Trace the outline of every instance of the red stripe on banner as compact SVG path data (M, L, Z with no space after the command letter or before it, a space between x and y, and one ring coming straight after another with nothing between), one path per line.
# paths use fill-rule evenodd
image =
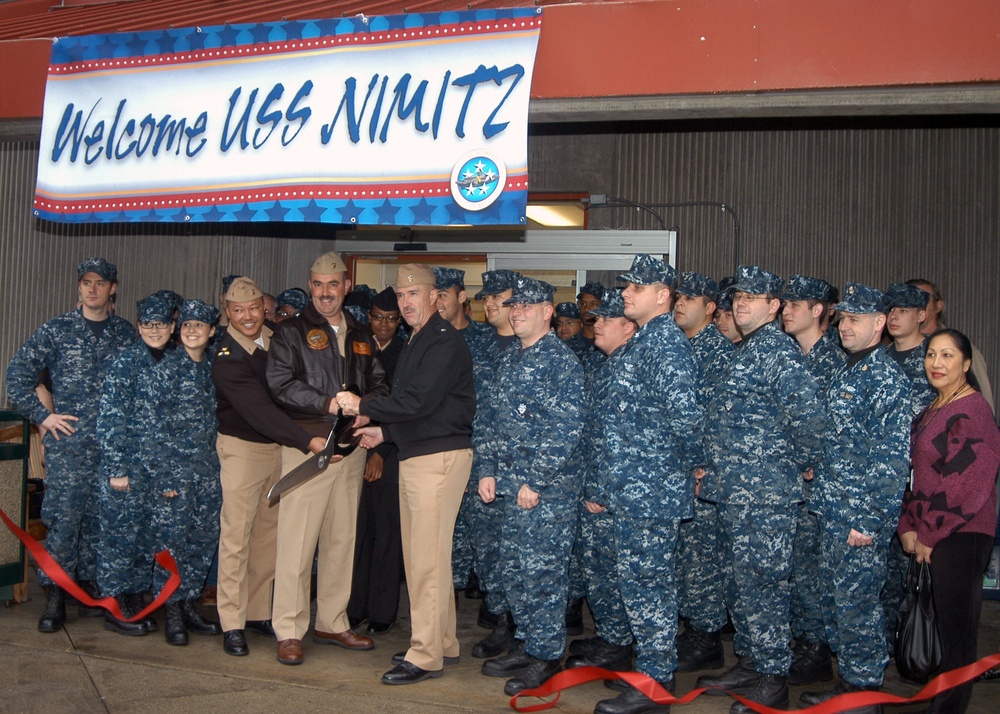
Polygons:
M162 590L148 606L139 613L130 618L125 618L114 597L93 598L81 588L75 582L34 538L18 526L0 508L0 517L9 529L35 558L36 562L55 583L82 604L91 607L101 607L111 612L116 618L130 622L136 622L152 613L167 601L180 584L181 580L175 560L168 550L159 551L155 556L155 560L171 574Z
M617 672L595 667L582 667L559 672L537 688L525 691L513 696L509 703L511 708L519 712L536 712L551 708L559 701L561 691L594 681L620 679L630 684L656 703L666 705L691 703L707 690L703 688L694 689L681 697L674 697L658 683L647 675L636 672ZM837 696L825 702L798 711L813 714L831 714L878 704L909 704L928 700L943 692L973 680L981 674L1000 663L1000 652L986 656L974 663L938 675L913 696L908 698L883 692L856 692ZM735 694L728 693L758 714L787 714L786 710L773 709ZM522 705L518 703L519 697L545 698L555 694L555 698L538 704Z

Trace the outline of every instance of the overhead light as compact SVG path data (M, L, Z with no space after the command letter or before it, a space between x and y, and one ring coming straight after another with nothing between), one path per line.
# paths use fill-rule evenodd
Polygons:
M542 226L558 228L582 228L584 224L584 211L576 202L559 202L557 203L532 203L527 206L526 214L529 220Z

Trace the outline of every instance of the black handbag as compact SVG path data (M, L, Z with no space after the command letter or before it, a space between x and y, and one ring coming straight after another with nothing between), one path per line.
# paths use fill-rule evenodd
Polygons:
M941 662L942 652L936 612L932 596L930 569L927 563L917 564L915 556L911 556L907 577L905 596L898 615L895 637L896 668L902 677L921 683L926 682L937 670Z

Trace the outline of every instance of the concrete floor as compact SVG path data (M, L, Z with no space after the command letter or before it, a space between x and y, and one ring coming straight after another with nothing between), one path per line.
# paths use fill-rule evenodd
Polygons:
M460 597L459 636L462 643L462 663L447 668L444 677L409 686L384 686L378 681L392 654L408 647L409 619L403 616L391 632L377 638L376 649L362 653L304 642L305 663L292 668L275 661L275 642L248 632L250 656L235 659L222 653L221 637L192 637L188 647L167 646L161 632L134 639L104 631L102 618L79 618L71 605L67 624L59 634L40 634L35 627L43 604L41 590L32 582L30 601L0 609L0 712L43 712L50 714L94 712L209 713L218 712L310 712L331 711L358 713L511 712L501 679L484 677L479 671L480 661L468 656L473 644L486 633L475 625L477 602ZM553 711L582 714L591 712L596 701L615 694L596 682L565 691ZM979 643L980 655L1000 651L1000 602L985 601ZM1000 713L1000 684L977 684L970 712L974 714ZM674 711L699 714L728 712L729 698L703 696L690 705ZM918 688L901 682L891 666L886 675L886 691L910 697ZM678 675L678 693L693 689L695 674ZM888 707L887 712L910 712L920 707ZM803 687L791 691L793 704ZM733 663L731 647L727 642L728 663ZM404 596L401 612L408 611Z

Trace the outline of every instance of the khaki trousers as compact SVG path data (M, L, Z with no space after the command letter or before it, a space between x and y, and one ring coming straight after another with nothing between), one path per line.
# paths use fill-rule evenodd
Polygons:
M454 527L464 492L470 476L472 457L472 449L462 449L406 459L399 463L400 513L404 565L411 611L411 644L405 659L418 667L428 670L440 670L443 666L443 656L459 656L459 643L456 637L456 617L451 562Z
M277 640L302 639L308 630L310 617L310 583L314 556L318 546L316 631L338 633L350 629L346 609L351 590L357 515L367 451L359 448L344 460L329 466L325 471L282 496L278 518L275 587L272 622ZM287 473L310 457L290 447L282 447L282 472Z
M217 607L221 626L224 631L244 628L246 620L266 620L271 618L271 598L274 575L278 506L269 507L265 495L281 475L281 445L251 442L219 433L217 441L223 502L220 517L220 534L218 564Z

